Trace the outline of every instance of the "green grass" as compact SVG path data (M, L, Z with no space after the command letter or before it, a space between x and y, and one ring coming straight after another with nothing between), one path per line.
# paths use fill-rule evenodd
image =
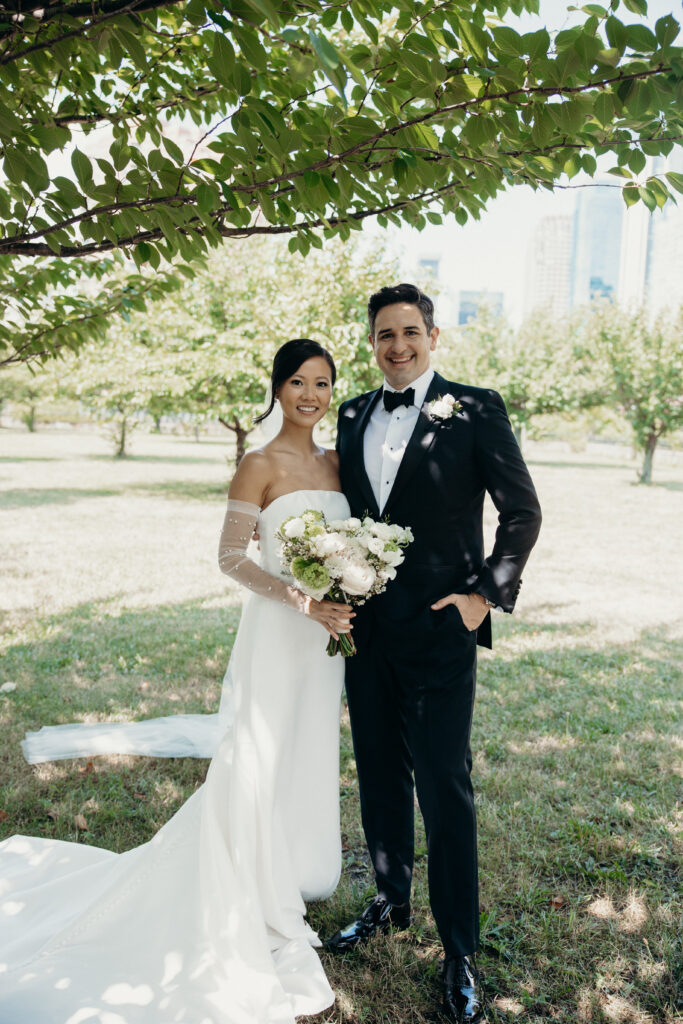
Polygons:
M529 453L545 512L544 533L527 571L517 614L495 619L495 651L481 657L472 744L478 811L481 873L482 965L491 999L490 1021L670 1024L681 1018L680 804L683 629L678 618L680 586L674 552L683 512L683 466L673 458L660 472L668 487L634 487L633 466L602 451L577 455L538 444ZM109 757L27 766L18 745L26 729L72 720L123 719L215 710L239 614L239 594L216 572L215 553L226 482L225 452L221 445L135 435L137 458L118 462L101 458L105 445L94 435L3 433L0 478L0 558L6 570L1 602L0 682L15 681L17 689L0 695L0 838L18 831L123 850L148 840L205 778L206 761ZM322 954L338 1003L313 1021L340 1024L418 1024L439 1019L438 940L427 900L425 842L420 823L416 833L415 923L409 932L379 940L341 960ZM359 821L355 765L344 715L341 788L345 871L333 899L309 907L313 926L326 935L354 915L372 884ZM76 815L84 815L88 831L76 827Z

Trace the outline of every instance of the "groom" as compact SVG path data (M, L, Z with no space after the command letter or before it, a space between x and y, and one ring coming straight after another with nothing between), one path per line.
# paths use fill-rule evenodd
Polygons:
M357 610L353 631L358 653L346 662L346 685L359 784L363 826L375 872L378 894L356 920L327 940L326 947L341 954L376 934L409 926L413 847L414 785L426 828L430 903L444 947L444 1010L456 1024L473 1024L483 1018L482 994L473 955L478 947L479 920L475 808L470 777L472 762L469 742L475 687L477 644L491 647L490 608L512 612L521 585L521 573L539 533L541 515L536 493L512 431L501 397L494 391L446 381L429 367L439 332L433 321L433 302L412 284L381 288L369 301L370 343L385 382L380 389L344 402L339 413L337 444L342 485L354 515L370 514L413 529L414 537L396 579L385 592ZM481 507L488 491L498 511L498 526L492 552L484 557Z

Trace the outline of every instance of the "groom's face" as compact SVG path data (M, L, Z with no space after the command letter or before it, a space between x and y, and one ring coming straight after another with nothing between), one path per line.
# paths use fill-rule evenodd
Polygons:
M436 347L439 332L437 327L428 332L419 307L409 303L395 303L381 308L376 316L374 334L370 340L376 360L388 383L397 390L405 388L426 371L430 364L430 354Z

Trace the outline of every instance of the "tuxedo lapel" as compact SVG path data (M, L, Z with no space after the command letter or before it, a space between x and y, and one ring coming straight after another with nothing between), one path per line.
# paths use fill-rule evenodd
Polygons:
M350 441L350 462L352 466L356 484L362 495L364 507L376 517L379 513L376 500L366 471L364 453L364 433L371 414L384 389L380 388L370 395L363 408L355 419L351 428L352 433Z
M438 429L438 425L428 412L428 404L448 391L448 383L436 372L430 384L413 431L400 464L393 486L386 502L384 512L388 512L392 504L408 482L433 443Z

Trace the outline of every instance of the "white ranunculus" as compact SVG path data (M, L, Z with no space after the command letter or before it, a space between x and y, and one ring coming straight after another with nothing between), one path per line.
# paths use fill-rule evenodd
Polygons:
M333 533L323 534L314 539L311 546L316 554L323 557L338 553L344 548L344 540L340 534L332 532Z
M399 550L383 550L380 556L383 562L391 566L396 566L402 563L404 559L403 552Z
M369 537L367 543L368 550L373 554L377 556L383 557L384 553L384 542L377 537Z
M372 528L372 534L384 542L394 539L395 532L395 528L389 524L385 523L375 523Z
M304 536L306 529L306 523L302 517L294 517L284 524L283 529L285 536L291 539L298 539Z
M361 520L356 517L349 517L346 521L346 529L351 530L358 530L361 526Z
M376 580L376 572L372 567L364 563L349 563L345 569L341 579L341 588L350 595L359 596L365 595L370 591Z

